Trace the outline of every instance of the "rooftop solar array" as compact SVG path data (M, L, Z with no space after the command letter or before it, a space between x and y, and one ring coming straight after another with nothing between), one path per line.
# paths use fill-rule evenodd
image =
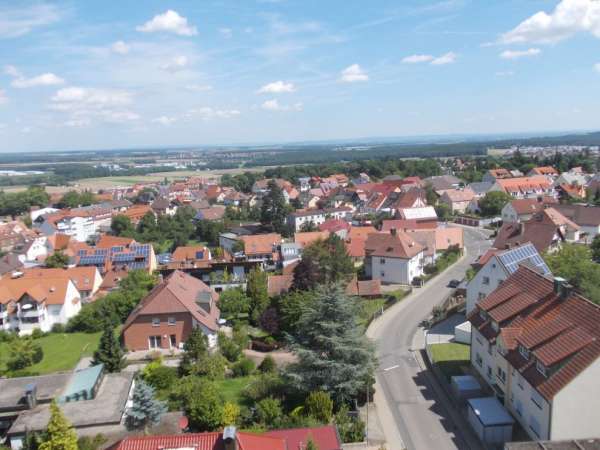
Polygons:
M90 255L86 256L81 256L79 262L80 265L99 265L104 264L105 256L103 255Z
M529 243L504 252L497 256L510 274L514 273L518 268L520 264L526 261L534 266L544 275L549 275L551 272L548 267L532 244Z

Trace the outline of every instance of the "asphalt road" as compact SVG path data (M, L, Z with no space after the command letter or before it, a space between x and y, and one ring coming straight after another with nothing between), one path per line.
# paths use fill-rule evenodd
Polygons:
M415 289L411 295L390 309L369 327L367 334L376 344L379 362L379 368L377 376L378 391L375 400L380 421L384 427L389 449L403 448L399 436L408 450L439 450L468 449L467 441L449 418L448 412L431 387L428 374L422 371L411 350L415 333L421 321L426 318L434 306L443 301L453 291L446 286L451 279L462 279L467 269L480 253L489 248L490 243L482 231L465 227L465 257L421 288Z

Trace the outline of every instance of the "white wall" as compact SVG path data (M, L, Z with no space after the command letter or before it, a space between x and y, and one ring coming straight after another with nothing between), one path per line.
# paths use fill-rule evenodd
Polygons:
M600 388L600 357L555 395L553 400L552 411L552 426L550 439L555 440L580 439L598 437L599 432Z
M491 355L489 351L489 343L487 340L476 328L472 327L471 334L471 364L490 385L494 383L496 371L496 347L494 344L491 348ZM482 362L481 366L477 362L477 358L478 354L481 358Z
M421 252L410 259L371 256L370 275L372 279L380 280L385 283L411 284L412 279L423 274L422 268L423 252Z
M500 282L505 280L508 276L503 267L498 260L496 256L493 256L477 273L473 279L467 284L466 307L466 314L470 313L475 307L476 303L479 301L480 294L488 295L499 286Z

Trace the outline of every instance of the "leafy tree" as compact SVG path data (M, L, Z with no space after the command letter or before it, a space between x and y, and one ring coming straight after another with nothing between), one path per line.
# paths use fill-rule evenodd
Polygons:
M436 205L438 200L438 196L433 187L431 183L427 183L425 186L425 191L427 205L434 206Z
M365 425L359 417L350 417L348 406L344 404L340 408L336 414L334 420L343 443L361 442L364 441L365 433Z
M279 318L278 313L276 308L272 307L268 307L262 314L259 320L260 327L265 331L270 334L275 335L279 332Z
M258 421L263 425L270 428L276 428L283 414L280 400L272 397L268 397L259 401L256 406L256 413Z
M90 436L85 436L79 437L77 444L79 450L100 450L104 445L107 441L107 439L104 435L99 433L92 437Z
M68 266L69 262L69 256L62 251L57 249L53 254L49 256L45 259L45 263L46 267L51 268L64 268Z
M72 190L64 194L56 206L59 208L74 208L83 206L87 206L93 204L96 200L94 194L88 191L85 191L80 193L76 191Z
M199 220L196 224L196 230L195 232L196 236L199 240L207 242L211 246L219 246L219 235L225 230L225 226L222 222L206 220Z
M503 207L509 202L511 201L511 196L505 192L497 191L492 191L486 193L484 197L479 200L479 207L483 216L488 217L498 216L501 212Z
M171 367L165 366L161 364L148 370L148 367L153 363L150 363L144 370L144 379L148 384L156 389L163 390L171 388L174 384L177 379L177 372L175 368Z
M255 267L248 273L247 282L246 293L250 300L250 313L252 322L258 324L260 317L267 308L270 302L268 293L267 282L267 273Z
M600 265L592 261L592 252L588 247L575 244L563 244L559 251L551 254L546 254L544 258L550 269L554 275L562 277L566 279L586 297L595 303L600 304Z
M200 328L194 328L183 346L184 352L179 368L182 375L188 375L192 373L194 366L204 359L208 354L208 343L206 337Z
M226 402L223 406L222 426L227 426L234 425L238 424L241 412L240 408L237 404L230 402Z
M298 362L288 366L287 374L291 384L300 392L327 391L338 405L355 399L365 391L366 383L370 383L376 365L373 348L362 333L362 328L358 322L357 302L346 295L341 284L318 288L315 294L315 302L305 307L296 326L295 334L289 337L292 350L298 357Z
M328 393L320 391L316 391L310 393L305 402L305 407L307 414L322 423L329 423L333 415L333 401Z
M592 255L592 259L597 263L600 263L600 235L596 235L593 240L590 247Z
M288 333L294 334L296 325L301 316L303 309L311 304L315 302L315 297L312 291L296 290L288 293L279 298L277 302L277 306L280 314L280 319L279 323L282 330Z
M240 346L235 343L233 339L230 338L222 332L219 332L218 336L218 340L219 348L224 357L230 362L234 362L238 360L242 352Z
M258 367L258 370L263 373L276 373L277 371L277 367L275 361L271 355L266 355L265 357Z
M92 365L103 364L106 370L110 372L118 372L124 367L124 360L123 351L113 328L110 324L106 324L97 349L94 354Z
M306 247L303 251L302 258L294 270L294 277L293 288L300 290L309 290L320 284L331 284L344 281L348 281L354 273L354 266L352 261L348 254L345 244L337 235L331 234L326 240L319 240Z
M166 404L156 399L154 388L141 379L136 382L132 398L132 406L128 412L129 428L136 429L144 428L146 430L149 425L158 425L162 416L167 410Z
M40 344L31 337L15 339L10 345L9 358L6 364L9 371L14 371L21 370L38 363L43 359L43 350Z
M270 180L268 184L268 193L262 198L261 215L260 222L266 227L271 230L282 234L286 229L286 217L289 211L289 208L286 204L282 189L277 184L274 180Z
M232 289L227 289L220 294L219 301L219 308L223 317L236 317L242 314L249 313L251 305L250 299L241 288L236 288Z
M303 232L313 232L318 231L318 227L316 225L313 221L310 221L303 223L300 228L300 231Z
M77 434L69 422L64 416L57 404L53 401L50 406L50 410L51 416L47 427L46 438L40 445L39 450L78 450L77 441Z
M254 371L256 367L253 361L246 357L241 358L232 368L233 373L235 377L241 377L251 375Z
M281 395L287 388L282 377L274 373L265 373L253 378L245 388L243 389L242 394L244 398L250 401L256 402L268 397Z
M214 384L200 378L194 377L187 377L183 381L179 389L177 394L182 401L184 410L190 422L190 426L195 432L212 431L218 429L222 424L224 415L223 410L224 401L218 390Z
M113 217L111 223L111 232L116 236L122 236L129 237L133 236L135 231L130 219L126 216L120 214Z

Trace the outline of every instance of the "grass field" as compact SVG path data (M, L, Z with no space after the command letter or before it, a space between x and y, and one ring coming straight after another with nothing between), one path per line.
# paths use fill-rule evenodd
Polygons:
M470 346L468 345L455 343L446 343L442 344L433 344L429 346L430 351L432 358L432 363L438 367L448 380L453 376L463 374L462 367L469 365L470 357Z
M43 351L43 359L39 363L27 368L25 371L38 374L43 374L74 369L81 356L91 356L97 348L101 333L53 333L37 339L41 346ZM6 362L10 355L10 343L0 343L0 372L6 371Z
M241 394L243 390L249 383L253 377L247 376L249 377L230 378L224 379L216 382L219 391L223 396L226 401L241 404L243 401Z

